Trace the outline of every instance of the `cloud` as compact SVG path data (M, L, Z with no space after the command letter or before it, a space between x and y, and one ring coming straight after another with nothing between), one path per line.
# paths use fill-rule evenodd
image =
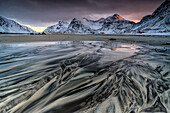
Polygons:
M112 15L115 13L117 13L121 15L126 18L133 19L140 19L147 14L151 14L164 0L0 0L0 15L5 16L9 18L13 18L15 19L19 22L23 24L25 24L33 26L38 26L42 27L54 24L55 23L60 20L70 21L74 18L76 18L80 19L84 17L86 17L90 19L97 19L106 15ZM102 15L100 16L94 16L93 18L93 15Z

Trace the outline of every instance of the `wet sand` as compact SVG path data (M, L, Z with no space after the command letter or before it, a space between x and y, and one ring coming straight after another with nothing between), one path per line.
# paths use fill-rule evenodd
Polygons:
M170 36L151 36L133 35L92 35L68 34L54 34L52 35L37 35L19 36L0 36L0 43L8 43L25 42L36 42L53 41L113 41L120 42L137 43L142 43L152 45L161 45L170 46Z
M156 113L170 113L169 99L170 89L170 51L170 47L151 46L140 44L129 44L111 41L59 41L55 42L12 43L0 44L0 52L1 50L0 59L0 113L76 113Z

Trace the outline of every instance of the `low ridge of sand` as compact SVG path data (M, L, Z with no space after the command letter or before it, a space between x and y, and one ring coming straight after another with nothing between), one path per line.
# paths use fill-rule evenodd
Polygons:
M25 42L35 42L52 41L116 41L120 42L137 43L143 43L151 45L161 45L170 46L170 36L152 36L128 35L89 35L71 34L55 34L53 35L36 35L18 36L0 36L0 43L8 43Z

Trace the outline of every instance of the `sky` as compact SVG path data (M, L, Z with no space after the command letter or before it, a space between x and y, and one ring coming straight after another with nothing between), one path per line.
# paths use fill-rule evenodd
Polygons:
M0 16L3 16L12 19L37 31L43 31L46 27L57 24L57 22L61 20L70 22L73 18L81 19L84 17L95 20L99 19L103 17L107 17L116 14L118 14L124 18L135 22L139 22L142 18L142 17L152 13L164 0L0 0Z

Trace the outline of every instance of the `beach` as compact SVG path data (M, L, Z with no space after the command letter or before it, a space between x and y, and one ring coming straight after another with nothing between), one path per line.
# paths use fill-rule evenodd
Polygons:
M169 58L170 54L170 37L166 36L147 36L95 35L61 34L53 34L48 35L39 35L17 36L0 36L0 94L1 98L0 109L0 113L12 112L17 113L22 113L26 112L35 113L56 113L107 113L109 109L115 113L122 113L127 110L128 106L130 106L127 112L133 112L137 113L142 112L170 112L169 107L168 95L170 92L169 86L170 80L170 64Z
M135 35L91 35L73 34L51 34L49 35L36 35L18 36L0 36L0 43L10 43L27 42L35 42L58 41L111 41L120 42L135 43L139 43L153 45L159 45L170 46L170 36L153 36Z
M85 0L83 1L73 0L2 0L0 2L0 94L0 113L170 113L170 0L136 0L135 2L131 0Z

